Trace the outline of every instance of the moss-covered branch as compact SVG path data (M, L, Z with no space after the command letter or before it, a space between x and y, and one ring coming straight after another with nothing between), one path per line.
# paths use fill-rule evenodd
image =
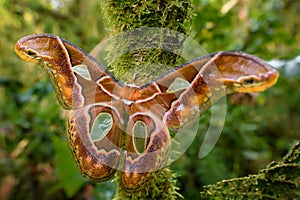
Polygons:
M111 35L115 35L121 33L139 28L150 27L163 28L185 34L188 32L185 26L185 22L189 23L191 20L191 1L182 1L178 0L174 1L155 1L157 0L145 1L141 0L135 1L107 0L104 4L104 9L107 20L111 28ZM124 82L128 82L140 84L149 81L149 77L153 78L170 68L174 67L178 56L172 52L157 48L140 48L129 52L116 59L112 60L113 56L119 53L125 48L130 49L132 43L139 44L152 42L144 38L140 38L137 42L136 32L132 36L124 37L123 40L116 41L114 46L110 53L111 55L108 60L113 61L109 67L115 74L115 76ZM126 80L127 77L138 76L140 80L145 81L141 83L134 80ZM154 63L159 63L165 67L158 65L150 65ZM177 50L179 52L182 46L177 46ZM150 34L158 35L161 33L147 33ZM141 69L141 66L148 66L152 66ZM179 44L183 42L178 40ZM144 77L148 77L147 81Z
M108 22L111 27L111 36L125 32L124 37L117 38L107 58L110 63L109 69L114 73L117 78L124 82L131 83L138 85L143 84L167 70L175 66L178 56L176 53L180 52L184 38L178 38L175 34L170 34L170 41L176 40L176 44L171 51L161 48L147 48L146 45L152 42L147 36L154 36L155 38L166 37L165 32L147 32L145 37L138 33L138 29L148 27L162 28L186 34L187 32L184 23L190 21L191 17L191 1L182 1L178 0L172 1L160 1L154 0L146 1L142 0L134 1L107 0L104 4L104 11ZM118 184L117 194L114 199L175 199L181 195L176 192L177 188L174 185L176 181L172 172L168 169L164 169L156 173L152 173L150 180L142 190L131 194L124 192L120 186L120 174L114 179ZM141 46L137 48L134 47L135 44L141 45L145 44L145 47ZM166 39L158 40L159 44ZM137 30L137 32L130 33L131 30ZM116 57L119 53L123 54L119 57ZM157 45L161 47L162 43Z
M273 162L266 167L267 168L262 170L256 175L251 175L247 177L231 179L222 181L213 185L205 186L203 192L201 192L201 197L204 199L300 199L300 142L298 142L283 159L283 161L279 162Z

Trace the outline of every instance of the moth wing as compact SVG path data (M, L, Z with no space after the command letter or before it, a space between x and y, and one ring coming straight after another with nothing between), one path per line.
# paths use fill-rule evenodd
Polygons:
M42 66L42 67L47 73L50 78L60 104L65 109L75 109L89 104L95 100L95 94L98 93L103 97L103 101L108 101L112 96L102 89L97 82L102 78L105 77L110 79L110 88L112 84L119 88L123 86L114 78L112 74L107 71L103 66L92 57L78 47L71 43L54 35L46 34L29 35L21 39L16 43L15 50L18 55L23 59L27 61L36 63Z
M166 98L166 102L170 107L165 117L168 128L178 128L192 117L196 113L202 113L209 108L211 104L225 95L230 93L251 92L259 92L263 91L271 86L276 82L278 75L277 71L264 61L254 56L242 52L234 51L227 51L208 55L188 62L170 71L153 81L160 87L162 94L173 98Z
M71 111L68 121L67 134L71 150L79 168L82 174L91 180L96 181L103 181L107 180L113 176L119 167L122 137L122 128L124 124L121 114L115 107L109 103L98 103L91 105Z

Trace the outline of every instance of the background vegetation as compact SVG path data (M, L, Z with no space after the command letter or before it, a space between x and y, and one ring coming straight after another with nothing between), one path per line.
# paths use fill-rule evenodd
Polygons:
M198 198L203 186L226 179L254 174L266 167L272 160L280 161L287 152L300 138L300 109L299 105L300 73L299 67L300 37L300 2L291 0L260 0L256 1L240 0L212 0L193 0L194 16L190 34L197 41L209 52L233 49L247 52L268 60L279 59L283 62L275 62L280 68L281 75L277 84L269 90L259 95L229 96L226 122L220 139L211 153L203 159L198 159L198 154L203 132L208 128L209 114L202 117L198 136L186 153L170 167L178 174L178 185L181 189L180 193L187 199ZM65 142L65 128L64 115L55 99L55 95L44 72L36 66L20 60L14 52L14 45L17 40L25 35L44 32L58 35L71 41L89 52L110 32L110 26L101 13L101 4L97 1L69 0L39 0L0 0L0 157L0 199L89 199L111 199L115 191L115 183L107 182L98 184L90 183L79 174Z

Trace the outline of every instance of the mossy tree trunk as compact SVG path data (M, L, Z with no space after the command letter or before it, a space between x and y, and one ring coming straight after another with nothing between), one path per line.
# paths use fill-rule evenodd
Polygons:
M185 23L189 23L191 19L191 1L182 1L178 0L170 1L165 0L161 1L152 0L148 1L141 0L135 1L107 0L104 4L103 8L106 18L111 29L111 36L124 32L136 29L148 27L162 28L181 33L186 34L189 28L185 28ZM126 37L120 41L116 41L113 49L111 49L107 59L111 62L108 67L115 75L119 79L124 82L138 85L147 82L161 73L175 66L178 55L173 52L167 51L162 49L152 48L136 49L126 53L115 59L112 58L125 48L130 49L131 43L136 43L136 38ZM150 180L143 190L130 194L123 191L120 185L120 174L117 174L116 181L118 185L117 192L115 199L174 199L181 196L176 190L175 184L176 180L173 174L169 169L166 168L157 173L153 173ZM175 51L179 51L183 47L179 45ZM134 80L127 80L131 76L135 76ZM184 42L180 40L180 45ZM160 65L155 65L155 63L160 63Z
M191 1L182 1L178 0L172 1L157 1L153 0L147 1L142 0L134 1L107 0L104 4L104 12L109 25L111 28L111 36L128 31L141 28L150 27L163 28L185 34L188 32L189 22L191 22ZM164 70L174 67L178 56L172 52L170 52L160 49L144 49L134 50L113 61L109 67L114 73L117 78L124 80L124 75L133 69L138 68L141 66L146 66L153 63L159 63L164 65L165 69L158 68L152 71L151 77L155 77L161 73ZM130 49L131 43L137 43L136 37L131 38L124 38L125 42L116 43L110 53L112 55L117 54L125 48ZM175 47L180 49L182 47ZM151 70L146 68L145 70ZM147 73L149 77L149 72L147 72ZM142 75L141 73L137 75Z

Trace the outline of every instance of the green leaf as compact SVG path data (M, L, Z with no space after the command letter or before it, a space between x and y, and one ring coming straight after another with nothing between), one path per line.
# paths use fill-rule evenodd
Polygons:
M66 142L62 139L54 135L53 134L52 139L53 144L55 151L55 156L56 168L58 175L60 179L59 182L51 191L54 192L61 188L63 188L69 198L75 195L80 189L87 181L79 172Z

